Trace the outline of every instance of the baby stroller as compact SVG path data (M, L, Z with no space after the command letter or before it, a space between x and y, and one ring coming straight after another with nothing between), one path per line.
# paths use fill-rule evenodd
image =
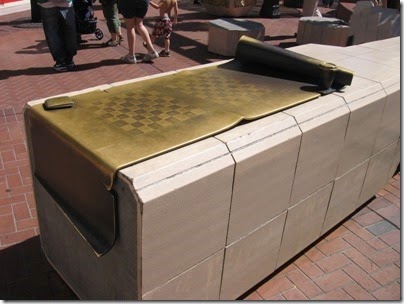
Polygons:
M94 17L94 12L92 8L92 0L73 0L73 4L76 16L77 32L78 35L85 34L90 34L94 33L96 38L100 41L104 36L102 30L97 28L97 17Z

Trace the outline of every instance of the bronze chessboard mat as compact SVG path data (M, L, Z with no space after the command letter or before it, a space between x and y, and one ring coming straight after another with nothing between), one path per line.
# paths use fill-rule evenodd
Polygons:
M222 65L186 71L111 88L105 91L96 91L70 97L61 98L27 108L24 114L31 141L34 174L57 203L68 219L93 250L97 256L101 256L111 249L116 239L117 222L115 209L119 203L114 196L113 185L116 172L123 168L230 129L243 121L249 121L275 113L318 97L320 94L312 90L308 90L305 82L246 72L236 68L241 65L237 61L235 65Z

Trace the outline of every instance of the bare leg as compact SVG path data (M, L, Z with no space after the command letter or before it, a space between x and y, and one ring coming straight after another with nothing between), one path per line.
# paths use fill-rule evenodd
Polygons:
M151 53L154 52L156 52L152 44L151 39L148 32L146 28L143 24L143 19L139 18L135 18L135 24L136 28L143 39L146 43L148 51ZM129 40L129 37L128 38Z
M131 56L135 56L135 44L136 40L135 25L135 18L131 18L129 19L125 19L125 22L127 30L127 35L129 51L129 55Z
M170 51L170 39L166 38L164 39L165 51Z

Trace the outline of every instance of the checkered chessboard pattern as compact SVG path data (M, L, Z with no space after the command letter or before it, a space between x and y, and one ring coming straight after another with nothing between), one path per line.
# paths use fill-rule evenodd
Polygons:
M134 84L130 89L92 101L88 106L93 109L93 113L104 121L118 127L134 136L165 128L193 118L199 115L208 115L212 109L223 107L237 109L247 104L268 99L268 85L266 90L259 81L255 83L246 80L245 75L228 71L218 73L218 69L212 70L204 71L191 75L187 72L172 76L172 81L156 83L156 86ZM153 87L159 87L158 91Z

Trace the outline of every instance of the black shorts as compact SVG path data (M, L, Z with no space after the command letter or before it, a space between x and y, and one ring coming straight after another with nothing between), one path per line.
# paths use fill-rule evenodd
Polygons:
M134 18L139 18L143 19L147 13L149 4L149 0L118 0L118 8L119 12L125 19Z

